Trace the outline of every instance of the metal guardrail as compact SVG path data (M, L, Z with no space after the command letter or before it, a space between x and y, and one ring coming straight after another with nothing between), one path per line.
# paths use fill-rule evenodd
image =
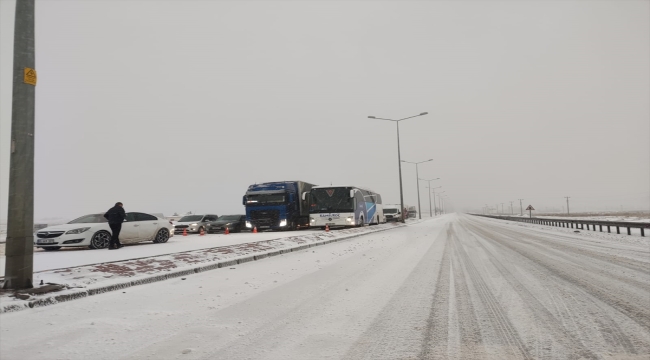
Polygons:
M598 225L600 232L603 232L603 226L607 227L607 232L611 234L611 228L616 227L616 233L620 235L620 228L627 228L627 234L631 236L631 228L640 228L641 236L645 236L645 229L650 229L650 223L636 222L618 222L610 221L588 220L565 219L561 218L528 218L504 216L497 216L478 214L470 214L472 215L497 219L523 222L543 225L572 228L584 230L585 224L590 231L590 225L595 232Z

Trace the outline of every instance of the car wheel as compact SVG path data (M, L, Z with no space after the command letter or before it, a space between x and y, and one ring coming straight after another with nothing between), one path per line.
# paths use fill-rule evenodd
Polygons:
M112 236L109 232L105 231L102 230L95 233L92 238L89 247L92 249L101 249L106 248L109 246L110 240Z
M198 234L199 234L203 231L205 234L206 232L206 231L204 227L200 227L198 230Z
M53 251L60 250L61 248L60 246L57 246L53 247L40 247L46 251Z
M169 233L168 229L162 228L164 229L160 229L156 235L156 236L153 241L155 243L166 243L169 239Z

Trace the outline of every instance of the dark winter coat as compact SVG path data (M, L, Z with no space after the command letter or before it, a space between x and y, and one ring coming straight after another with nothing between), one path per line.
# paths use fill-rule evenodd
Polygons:
M125 218L125 212L123 208L119 206L116 205L107 211L104 215L104 217L108 220L109 224L122 224Z

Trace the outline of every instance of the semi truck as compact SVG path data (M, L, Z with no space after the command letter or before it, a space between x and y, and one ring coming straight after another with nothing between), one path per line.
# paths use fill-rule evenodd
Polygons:
M282 181L278 182L270 182L259 184L250 185L243 197L243 203L246 213L246 228L262 230L268 229L275 230L295 230L301 228L309 227L309 203L302 194L310 192L312 188L316 185L302 181Z

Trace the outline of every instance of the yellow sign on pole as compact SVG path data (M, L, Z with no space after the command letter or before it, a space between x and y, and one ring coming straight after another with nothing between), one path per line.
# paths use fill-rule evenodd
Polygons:
M24 83L33 85L35 86L37 82L37 77L36 70L31 68L24 68Z

